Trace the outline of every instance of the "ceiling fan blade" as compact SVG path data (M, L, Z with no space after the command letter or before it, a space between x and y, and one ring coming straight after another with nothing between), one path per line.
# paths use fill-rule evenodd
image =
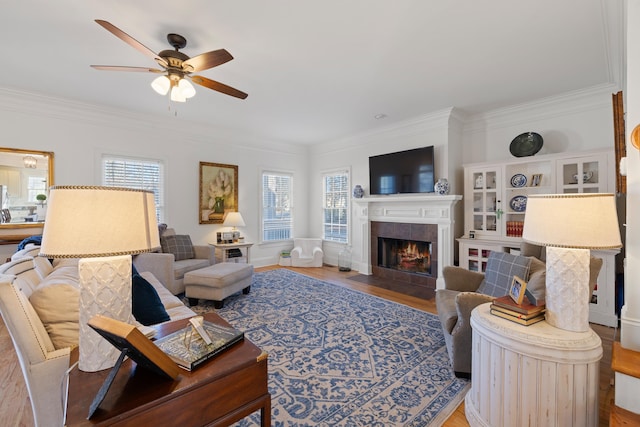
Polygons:
M138 72L162 73L166 71L157 69L145 67L118 66L95 65L91 65L91 67L98 70L115 71Z
M229 86L213 80L200 76L190 76L192 81L197 84L219 92L242 99L247 98L248 94L245 93Z
M217 50L204 53L191 58L183 62L183 70L190 72L196 72L212 68L227 62L233 59L233 57L229 52L224 49Z
M112 24L107 21L97 19L94 21L123 41L142 53L152 58L160 63L160 65L168 65L164 59L160 58L158 54L154 52Z

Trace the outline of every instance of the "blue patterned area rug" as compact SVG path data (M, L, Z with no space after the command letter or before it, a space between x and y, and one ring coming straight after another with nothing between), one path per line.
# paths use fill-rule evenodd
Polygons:
M191 308L200 313L215 311L235 327L242 330L251 341L269 353L269 389L272 396L272 423L277 426L440 426L459 405L469 387L468 381L455 378L450 367L441 327L437 316L373 296L328 283L284 269L255 273L250 294L244 295L240 293L228 298L223 309L215 310L212 302L200 300L200 304ZM236 424L241 427L259 425L258 413Z

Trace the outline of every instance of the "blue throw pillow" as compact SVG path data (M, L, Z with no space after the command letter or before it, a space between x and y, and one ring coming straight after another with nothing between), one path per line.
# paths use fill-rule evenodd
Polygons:
M166 311L155 289L148 281L138 274L132 275L132 312L137 321L146 326L152 325L170 320L170 317Z
M508 253L492 251L487 261L487 266L485 272L485 278L476 292L496 297L507 295L514 276L517 276L524 280L527 280L531 261L530 257L518 256Z

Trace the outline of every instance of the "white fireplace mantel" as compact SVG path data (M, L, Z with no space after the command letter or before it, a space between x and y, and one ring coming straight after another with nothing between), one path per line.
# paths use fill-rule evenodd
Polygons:
M361 250L362 262L358 272L368 275L372 275L370 228L370 221L405 223L426 224L436 224L438 228L438 267L436 283L436 289L444 289L444 281L442 273L444 266L454 265L454 245L453 226L455 222L453 206L462 199L462 195L428 195L396 195L368 197L353 200L354 211L354 218L358 222L362 245Z

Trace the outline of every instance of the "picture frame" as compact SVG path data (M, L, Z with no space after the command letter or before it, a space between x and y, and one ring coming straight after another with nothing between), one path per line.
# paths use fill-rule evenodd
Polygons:
M199 162L199 224L219 224L223 223L226 212L236 212L238 209L238 166L234 165L204 162Z
M531 180L531 186L534 187L540 186L543 174L533 174Z
M514 276L511 285L509 289L509 295L513 300L517 304L521 304L525 295L526 285L528 284L524 280L517 276Z

